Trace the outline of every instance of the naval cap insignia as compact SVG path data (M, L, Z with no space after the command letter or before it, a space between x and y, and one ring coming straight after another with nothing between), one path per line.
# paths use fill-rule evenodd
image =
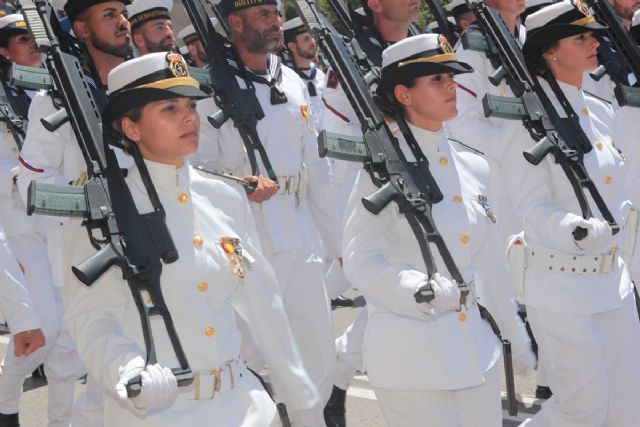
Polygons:
M447 39L444 35L438 35L438 40L440 47L443 52L447 54L454 53L454 51Z
M166 58L168 65L168 67L171 71L175 77L189 77L188 67L186 63L181 55L176 53L168 53Z
M579 12L588 17L592 16L593 14L591 10L588 5L581 0L573 0L573 3L576 8Z

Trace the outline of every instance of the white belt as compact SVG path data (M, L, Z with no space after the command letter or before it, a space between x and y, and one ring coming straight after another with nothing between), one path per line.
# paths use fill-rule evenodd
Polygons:
M278 190L278 194L286 195L290 194L294 194L298 192L300 183L300 175L296 176L277 176L278 183L279 187Z
M194 380L192 384L186 388L185 397L190 400L202 400L213 399L222 395L232 390L242 381L244 376L250 374L243 362L238 357L218 368L207 371L194 374Z
M595 274L607 274L611 272L616 262L618 254L617 248L613 247L610 252L599 255L572 255L545 249L526 247L526 269L533 269L556 273L573 273L590 275Z

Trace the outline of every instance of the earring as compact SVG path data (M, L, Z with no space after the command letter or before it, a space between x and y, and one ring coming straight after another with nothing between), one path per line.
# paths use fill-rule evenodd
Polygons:
M554 62L557 62L557 57L555 56L552 58Z

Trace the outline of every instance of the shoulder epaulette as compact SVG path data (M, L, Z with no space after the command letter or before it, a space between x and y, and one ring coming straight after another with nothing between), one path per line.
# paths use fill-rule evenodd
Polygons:
M486 154L482 152L481 151L474 148L455 139L451 138L447 138L449 141L455 143L460 146L478 155L483 156Z
M585 90L583 90L584 93L608 105L612 105L612 101L607 100L607 99L597 95Z

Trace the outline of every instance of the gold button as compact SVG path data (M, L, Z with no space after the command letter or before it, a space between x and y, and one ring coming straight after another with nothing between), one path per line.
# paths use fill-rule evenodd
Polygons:
M211 337L211 336L215 335L216 332L214 328L209 326L210 327L205 328L205 334L207 337Z
M196 248L199 249L202 247L204 242L203 241L202 237L198 236L195 236L193 239L193 243Z
M180 193L178 197L178 201L183 204L187 202L188 200L188 195L184 193Z
M470 239L471 238L467 235L462 235L460 238L460 242L465 245L469 243Z
M604 182L606 185L610 185L613 181L612 177L608 176L606 178L605 176Z
M206 282L200 282L198 286L198 289L199 291L204 293L205 292L208 290L208 283Z
M603 146L603 145L600 141L596 141L596 142L595 146L597 150L602 150Z
M444 157L440 157L439 162L442 166L444 166L448 164L448 160L447 158L443 156Z
M462 199L461 196L457 195L455 196L454 196L452 200L454 204L458 204L462 203Z
M585 106L581 111L582 115L588 116L589 115L589 111Z

